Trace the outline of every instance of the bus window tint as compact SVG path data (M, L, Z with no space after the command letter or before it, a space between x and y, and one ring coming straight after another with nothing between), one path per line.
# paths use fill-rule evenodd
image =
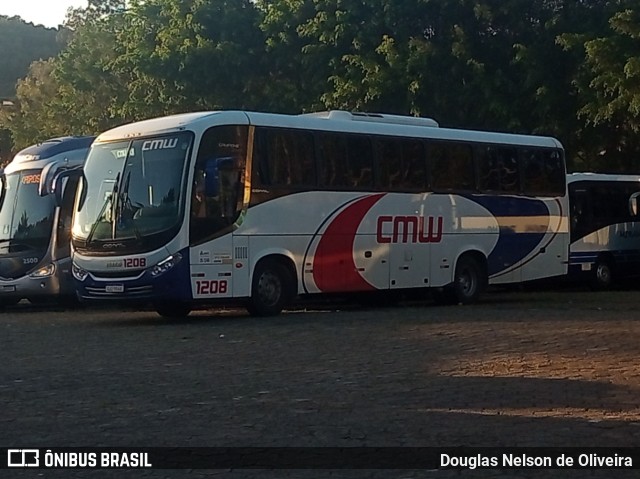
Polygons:
M474 174L473 156L471 147L467 145L452 143L434 143L429 145L428 154L428 158L431 169L431 185L432 189L449 191L454 190L473 190L475 185Z
M355 188L359 189L370 187L372 183L372 147L368 137L360 137L353 135L323 134L320 138L320 149L322 160L322 185L331 188Z
M566 185L566 174L564 164L564 160L560 151L556 150L548 150L544 152L545 163L544 161L546 175L548 183L548 192L550 196L562 195L565 193Z
M320 147L322 162L322 185L329 187L347 187L347 182L346 168L347 162L347 151L346 138L342 136L330 134L321 135Z
M371 143L368 137L349 136L347 141L348 147L348 176L347 180L349 186L356 188L371 188L373 177L372 170L372 148Z
M260 162L260 172L263 184L296 187L315 185L316 181L315 168L315 161L313 137L310 133L302 131L293 131L272 129L265 132L265 149Z
M425 189L426 183L426 166L423 146L420 141L394 140L386 140L378 140L377 145L378 154L377 159L378 183L381 188L393 191Z
M523 189L524 193L530 195L539 195L543 194L553 196L564 193L565 187L565 175L563 161L559 152L554 150L523 150Z
M485 148L478 157L479 187L480 191L485 191L511 193L519 193L520 189L519 182L519 174L517 152L514 148L489 146Z
M191 245L205 240L226 227L232 225L239 215L242 209L244 200L244 175L246 158L247 128L243 126L225 126L211 128L204 134L198 154L195 168L191 202Z

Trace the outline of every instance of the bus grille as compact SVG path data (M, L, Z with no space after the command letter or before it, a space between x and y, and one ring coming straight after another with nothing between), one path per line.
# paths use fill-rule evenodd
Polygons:
M137 286L125 287L124 293L119 293L107 292L105 287L86 287L86 291L88 295L94 296L105 297L131 297L131 298L148 296L153 293L153 286L149 285L142 286Z
M93 276L97 278L124 278L137 277L141 275L145 270L124 270L122 271L112 272L106 271L102 271L98 273L92 273L92 277Z

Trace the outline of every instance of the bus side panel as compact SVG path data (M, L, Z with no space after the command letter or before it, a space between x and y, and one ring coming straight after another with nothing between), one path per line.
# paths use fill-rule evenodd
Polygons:
M232 236L230 234L206 243L192 247L190 251L191 265L190 281L194 299L210 299L227 298L233 296L233 261Z
M233 288L233 297L248 297L251 291L250 282L251 272L249 258L249 236L233 235L233 274L232 278Z
M544 200L530 197L485 195L474 195L467 198L487 209L496 222L497 242L487 258L488 273L491 284L503 284L529 280L561 274L566 267L566 209L562 200Z
M640 263L640 222L625 222L604 227L572 243L570 249L570 266L573 271L592 271L600 253L608 253L613 257L618 271L625 273L631 273Z
M256 234L245 237L248 247L248 271L242 273L242 278L246 278L246 284L241 287L238 292L234 291L235 297L244 296L250 296L251 292L251 284L256 266L263 258L270 258L282 262L292 262L295 268L296 274L296 291L300 294L304 293L301 278L303 277L302 268L305 249L311 239L311 235L267 235ZM248 277L243 275L248 272Z
M523 267L523 281L527 281L564 275L567 273L569 242L569 224L567 216L568 209L565 200L549 200L546 202L549 209L549 224L547 232L531 260L526 262ZM535 222L531 227L536 227Z
M442 194L435 194L430 196L425 208L431 215L442 217L442 238L432 244L431 265L431 286L436 287L445 286L453 281L456 261L464 253L469 251L480 252L487 258L495 247L498 241L499 226L493 215L484 207L462 196Z

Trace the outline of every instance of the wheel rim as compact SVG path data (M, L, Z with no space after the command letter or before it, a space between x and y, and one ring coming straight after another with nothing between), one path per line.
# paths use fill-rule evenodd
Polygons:
M278 275L270 271L266 271L260 276L257 287L258 296L262 304L269 306L275 305L280 299L282 295L282 285Z
M460 274L458 280L459 291L466 297L472 296L476 290L477 282L476 278L473 272L470 268L465 268Z
M598 282L602 284L608 284L611 280L611 272L609 266L606 264L599 264L596 270L596 277Z

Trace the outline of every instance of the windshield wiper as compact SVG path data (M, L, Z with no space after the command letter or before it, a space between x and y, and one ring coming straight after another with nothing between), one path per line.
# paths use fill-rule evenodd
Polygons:
M114 223L123 227L125 226L125 222L132 227L136 239L141 240L141 235L132 214L131 217L123 217L123 212L134 213L133 205L128 194L130 182L131 171L128 171L126 176L120 193L118 194L116 212L116 217ZM115 240L115 234L113 236Z
M114 213L115 195L117 195L118 190L119 186L120 172L118 172L116 176L114 184L111 193L105 200L101 208L96 221L92 225L86 240L86 245L90 244L99 224L103 218L107 208L107 207L111 201L111 221L112 225L116 224L115 223L114 218ZM112 227L112 239L114 236L113 226Z

